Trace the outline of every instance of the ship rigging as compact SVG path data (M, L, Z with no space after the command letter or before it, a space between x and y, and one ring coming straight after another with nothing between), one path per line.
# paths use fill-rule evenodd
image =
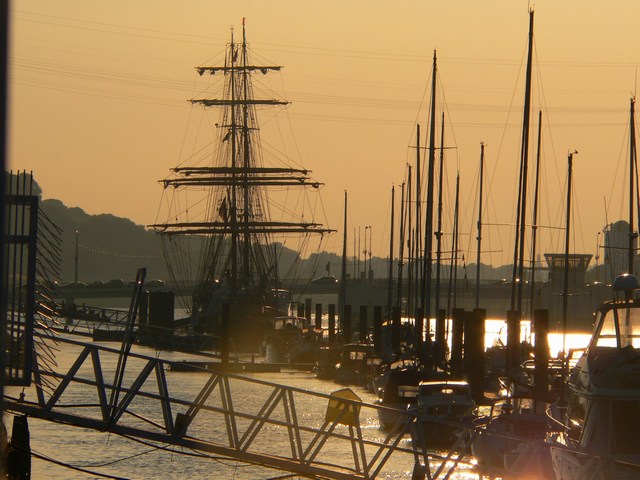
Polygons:
M295 251L300 255L311 237L321 237L334 231L308 218L315 205L305 196L309 191L319 190L323 184L311 178L309 169L290 166L288 158L275 158L276 165L266 165L265 156L273 157L271 150L264 154L260 138L256 110L260 107L284 107L288 102L274 98L257 98L254 94L253 76L281 70L281 66L257 65L250 61L244 21L241 43L234 41L233 30L222 66L199 66L195 69L200 76L222 74L221 90L217 95L207 92L206 98L191 99L189 103L206 108L217 107L220 111L219 121L215 125L218 142L205 144L190 161L193 165L183 164L171 170L171 176L160 181L165 190L177 195L189 191L187 200L170 200L168 221L149 226L159 234L171 276L177 281L196 281L197 286L190 296L185 292L177 292L191 300L185 307L191 312L192 324L219 332L222 302L231 304L233 318L231 335L241 333L246 340L247 325L253 332L251 346L260 340L274 315L284 313L290 301L282 284L282 277L296 277L294 263L282 258L283 247L278 254L278 244L283 245L292 237L297 237ZM293 196L303 199L298 210L286 204ZM292 189L303 190L305 195L291 195ZM272 202L272 194L280 197L278 202ZM276 216L276 207L282 211Z

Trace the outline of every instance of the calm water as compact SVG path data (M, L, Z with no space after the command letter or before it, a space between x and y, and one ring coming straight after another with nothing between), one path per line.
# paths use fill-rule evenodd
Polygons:
M202 478L266 479L280 476L282 472L244 464L232 460L213 458L199 458L166 451L117 436L34 419L30 419L31 443L33 451L63 462L112 476L132 479L155 478L193 479ZM254 373L254 378L323 393L330 393L343 387L332 382L316 379L312 373ZM180 392L182 398L193 398L202 387L207 374L169 371L166 374L171 392ZM34 458L32 465L33 478L62 478L75 479L98 478ZM407 457L393 454L383 478L410 478L413 464ZM261 406L265 397L251 385L241 385L233 390L234 405L255 403ZM79 347L64 344L64 351L58 352L59 371L66 371L80 351ZM383 438L383 432L379 430L375 411L363 411L361 422L368 434ZM326 400L314 397L306 400L307 404L297 404L298 411L325 412ZM488 320L486 342L489 347L501 332L504 322ZM568 348L580 348L586 346L589 335L567 335L566 342ZM70 390L67 400L77 402L92 401L86 388ZM285 439L277 440L274 435L270 441L275 454L288 451L289 445ZM561 350L563 341L561 335L552 334L549 339L552 355ZM353 387L356 393L364 402L374 402L374 396L362 389ZM171 360L183 360L189 356L179 353L161 352L160 357ZM205 422L201 427L203 434L210 434L220 428L219 424ZM159 355L156 351L140 347L134 347L137 353L155 357ZM465 479L478 478L467 472L459 471L450 478ZM105 370L114 371L115 360L104 359ZM523 322L523 338L528 334L528 325ZM133 362L128 364L133 372L136 366ZM137 405L138 411L144 411L144 405ZM27 398L33 400L32 394L27 391ZM345 452L335 451L333 455L340 455ZM189 432L195 435L197 431L190 428ZM6 424L10 430L11 420ZM104 344L113 348L115 344ZM17 395L15 390L9 394Z

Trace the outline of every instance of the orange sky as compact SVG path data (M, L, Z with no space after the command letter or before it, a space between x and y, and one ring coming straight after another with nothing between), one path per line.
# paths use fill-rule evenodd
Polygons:
M516 192L528 22L528 2L511 0L434 2L424 0L351 2L328 0L323 2L183 0L179 2L150 0L95 2L60 0L53 2L25 0L14 2L11 22L9 169L33 171L46 196L93 213L110 213L146 225L156 222L161 195L160 180L179 162L191 107L185 100L193 96L197 78L194 68L223 51L232 26L238 31L246 16L248 40L261 61L286 67L267 81L276 93L293 104L276 112L263 112L263 135L281 136L272 124L294 131L295 144L285 138L287 152L312 171L314 178L326 184L321 195L329 226L340 231L323 245L330 251L341 252L343 191L349 193L349 230L371 226L373 255L387 256L391 186L403 183L406 163L414 163L415 124L420 121L425 131L433 49L439 56L438 109L446 112L445 144L451 148L446 151L445 233L450 233L455 171L461 172L461 247L467 259L475 260L476 185L481 140L487 144L483 251L483 262L498 265L510 262ZM541 225L554 227L543 231L539 252L562 251L567 151L579 150L574 160L574 231L571 248L578 253L595 253L597 232L608 222L627 217L626 184L629 99L636 87L640 50L640 2L629 0L605 4L591 0L536 2L533 111L543 110ZM534 122L530 144L535 145L537 128Z

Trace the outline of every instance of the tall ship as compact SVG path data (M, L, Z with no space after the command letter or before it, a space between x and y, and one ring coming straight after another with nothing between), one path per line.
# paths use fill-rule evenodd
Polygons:
M323 238L333 231L314 221L314 206L321 204L310 199L323 185L310 177L310 171L299 166L287 156L276 151L272 145L261 141L257 115L258 109L283 108L289 103L271 96L263 77L283 69L279 66L258 64L252 61L243 20L241 42L235 41L233 29L219 66L199 66L195 68L200 77L206 76L212 82L202 90L202 97L189 100L193 106L204 108L203 114L217 113L217 121L203 116L192 154L171 170L169 177L160 181L164 188L161 210L168 212L167 220L150 226L161 238L164 254L180 305L188 311L191 326L201 332L228 336L238 350L255 350L272 325L274 316L287 314L293 295L284 280L291 280L299 274L298 262L306 248L319 247ZM229 327L223 332L222 313L223 304L229 304ZM204 129L210 132L203 141L200 135Z

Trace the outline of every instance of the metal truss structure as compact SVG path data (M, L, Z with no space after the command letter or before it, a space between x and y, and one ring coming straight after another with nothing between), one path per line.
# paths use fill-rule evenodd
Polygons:
M408 466L428 471L427 451L400 442L407 434L416 435L419 424L415 419L389 432L378 430L376 408L384 408L360 402L351 390L346 389L327 395L217 371L205 371L196 377L202 384L190 388L172 383L171 369L179 367L179 363L131 353L127 355L126 370L121 367L121 351L65 338L60 338L58 348L80 352L72 364L65 367L65 373L39 368L36 356L32 387L17 398L5 395L6 411L193 450L223 456L312 478L353 479L371 479L383 474L390 455L404 455ZM273 446L278 436L289 447L286 452L275 452ZM252 392L250 398L236 399L237 391ZM376 424L376 428L362 428L363 423Z

